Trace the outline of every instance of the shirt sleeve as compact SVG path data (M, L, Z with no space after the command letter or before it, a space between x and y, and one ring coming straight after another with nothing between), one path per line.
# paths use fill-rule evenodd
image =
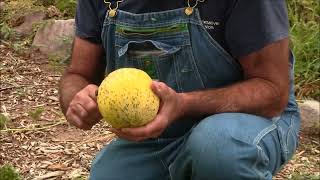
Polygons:
M225 36L227 43L227 45L232 55L237 58L247 55L258 50L275 41L285 38L289 36L289 25L286 4L285 0L237 0L226 23L226 31Z
M99 21L98 14L98 10L96 4L96 0L78 0L76 12L75 22L76 28L76 36L80 37L81 38L86 39L94 43L101 43L101 27Z

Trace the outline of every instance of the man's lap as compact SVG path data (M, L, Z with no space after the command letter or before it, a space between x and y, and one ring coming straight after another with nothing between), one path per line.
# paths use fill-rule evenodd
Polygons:
M287 115L279 119L272 120L253 115L238 113L224 113L207 117L201 121L191 130L185 136L174 139L154 139L136 143L123 140L116 140L110 144L101 151L93 163L91 173L91 179L110 179L114 180L131 179L147 180L166 179L180 180L185 179L209 179L213 178L226 179L230 177L254 178L271 179L273 173L277 171L284 161L288 160L292 154L295 147L289 147L281 141L291 137L282 137L288 131L292 122L287 122L292 116ZM282 124L280 134L278 130L278 124ZM281 121L286 121L286 123L277 123ZM292 142L297 141L294 138Z

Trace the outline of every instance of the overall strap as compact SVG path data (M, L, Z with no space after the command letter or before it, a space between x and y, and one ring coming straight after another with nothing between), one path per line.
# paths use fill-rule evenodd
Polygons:
M117 14L117 9L119 8L119 4L123 2L123 0L120 0L116 1L116 3L115 7L112 7L112 2L111 4L110 0L104 0L104 2L108 7L108 13L109 17L115 17ZM192 5L191 6L190 0L187 0L187 5L189 6L185 8L185 14L189 16L190 15L194 12L194 10L200 2L201 3L205 1L206 0L196 0L194 4Z

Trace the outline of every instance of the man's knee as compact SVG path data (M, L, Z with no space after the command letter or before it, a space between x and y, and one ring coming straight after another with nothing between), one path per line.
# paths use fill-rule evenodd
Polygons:
M233 162L236 158L237 149L239 149L242 145L243 147L243 143L239 142L234 138L232 134L235 134L234 129L232 129L232 124L227 122L228 120L224 118L230 118L225 114L218 115L212 116L202 120L192 131L187 141L190 152L196 160L195 162L202 164L206 163L210 163L212 166L217 165L221 166L221 163L229 164L229 162Z
M251 169L254 165L254 161L258 159L259 150L256 144L253 143L256 135L250 134L252 131L245 129L251 127L244 125L253 120L260 120L264 121L265 120L256 116L238 113L225 113L208 117L200 122L192 131L187 141L187 145L192 161L194 172L194 176L200 176L205 175L205 177L212 177L218 179L224 179L238 177L252 178L258 174ZM253 126L252 128L262 128ZM242 120L244 122L238 122Z

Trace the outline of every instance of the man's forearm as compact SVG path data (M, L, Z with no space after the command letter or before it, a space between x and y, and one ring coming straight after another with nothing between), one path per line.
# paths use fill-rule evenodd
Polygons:
M75 95L81 90L85 87L90 84L94 84L98 85L102 81L104 74L105 63L102 59L103 49L100 44L95 44L83 39L76 37L74 41L73 49L72 54L72 59L70 64L63 77L61 78L59 90L60 90L60 105L63 112L65 114L70 103Z
M278 41L274 42L255 52L240 58L239 61L243 69L245 80L227 87L202 91L182 94L182 98L185 102L185 108L183 108L186 115L207 115L228 112L237 112L254 114L266 117L273 117L279 115L285 108L288 102L289 86L289 41L287 37Z
M65 114L69 105L73 98L78 92L89 84L90 84L88 81L79 75L78 74L66 73L62 78L61 82L60 83L60 105L63 112Z
M185 106L185 115L194 116L199 116L219 113L230 112L238 112L254 114L259 115L266 117L272 117L278 115L283 109L287 103L287 99L282 97L280 92L271 82L261 79L256 78L248 80L223 88L214 89L202 91L187 93L182 94L184 100Z

